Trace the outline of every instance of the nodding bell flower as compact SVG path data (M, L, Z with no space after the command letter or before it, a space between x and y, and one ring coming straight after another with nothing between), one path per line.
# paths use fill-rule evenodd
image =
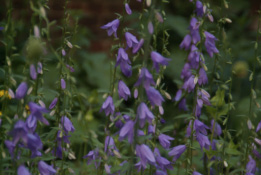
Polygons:
M22 82L18 87L16 90L15 98L18 99L22 99L26 96L28 88L27 83L26 82Z
M118 91L119 97L124 99L126 102L128 99L128 97L131 97L131 93L127 85L126 85L121 79L118 84Z
M116 39L117 37L117 30L119 26L120 22L120 20L118 19L116 19L112 21L101 27L102 29L106 29L107 31L108 36L111 36L113 33Z
M103 103L102 107L100 111L104 111L107 117L109 114L113 114L115 109L113 102L113 100L111 96L108 96L104 103Z
M151 58L153 62L153 67L158 73L159 71L159 65L165 65L165 66L169 64L167 63L171 60L168 58L166 58L159 54L158 52L152 51L151 54Z

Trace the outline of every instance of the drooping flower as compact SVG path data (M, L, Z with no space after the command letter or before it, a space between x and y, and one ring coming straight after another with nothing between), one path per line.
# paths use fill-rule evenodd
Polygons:
M182 88L188 92L189 92L189 93L193 91L195 87L195 83L194 79L195 79L194 75L191 75L190 78L187 79L184 83Z
M184 111L188 111L188 109L186 103L186 98L182 98L179 103L178 107L179 109Z
M162 16L157 10L155 13L155 16L158 22L163 23L164 21Z
M182 95L182 91L183 90L179 89L176 94L175 98L174 99L175 101L179 101L181 99Z
M192 74L190 68L191 70L190 64L189 63L185 63L185 64L182 70L181 75L181 79L185 80L185 81L190 77L191 77Z
M49 106L49 109L53 109L56 105L58 101L58 100L57 96L56 99L55 97Z
M125 3L125 9L127 14L130 15L132 14L132 12L131 8L130 8L128 3Z
M132 74L132 70L130 65L131 63L128 57L128 55L123 48L119 48L117 58L116 65L114 66L116 66L120 65L121 70L124 75L128 77L130 77Z
M121 129L119 135L119 141L121 141L126 137L128 137L128 142L131 143L133 142L134 132L134 128L135 122L131 120L130 120L128 121L127 121Z
M86 159L87 157L87 162L88 166L93 160L94 162L94 163L97 170L100 165L100 161L101 159L99 155L99 151L97 147L96 149L95 149L91 151L86 155L82 158Z
M186 149L186 145L179 145L177 146L172 148L172 149L168 154L169 156L173 156L173 161L176 161Z
M172 167L171 162L166 159L167 158L162 157L160 153L158 148L155 148L154 151L154 155L157 163L160 168L164 171L168 169L172 169L171 170L173 169L173 165Z
M105 111L106 116L110 115L108 114L113 114L115 109L113 102L113 100L111 96L108 96L104 103L103 103L102 107L100 111Z
M111 155L113 155L113 150L118 150L115 144L114 139L110 136L106 136L104 150L104 151L106 154L108 149L108 153Z
M75 72L75 69L71 66L67 64L66 65L66 66L69 70L71 72Z
M154 30L154 29L153 25L151 21L149 21L148 26L148 30L150 34L153 34Z
M12 141L6 140L4 141L6 142L4 142L7 148L9 153L10 153L10 154L13 159L15 147L16 146Z
M134 54L138 52L143 45L144 43L144 39L139 39L141 40L137 43L139 44L134 45L132 52Z
M70 119L65 116L64 115L61 119L61 123L63 127L63 129L67 132L74 132L75 129L71 121L70 120Z
M207 136L200 133L201 132L196 132L196 139L200 145L202 150L204 148L208 149L210 145L210 142Z
M188 33L184 38L179 47L182 49L183 47L185 50L189 50L191 44L191 40L192 40L190 35Z
M152 51L151 54L151 58L153 62L153 67L158 73L159 71L159 65L165 65L165 66L169 64L167 63L171 60L168 58L166 58L161 55L157 52L156 51Z
M160 91L157 91L154 87L150 87L146 89L146 93L149 101L150 101L151 105L153 106L157 105L155 106L162 106L162 102L164 102L165 101L159 92Z
M150 74L150 73L146 68L142 68L140 72L140 74L138 80L134 85L135 86L140 86L142 84L145 89L149 88L151 84L152 85L155 85L155 82L154 82L152 74Z
M125 35L126 40L128 48L132 48L139 43L138 42L138 41L136 37L130 33L128 32L126 32Z
M36 80L37 78L37 74L36 69L34 64L31 64L30 67L30 75L33 80Z
M217 41L217 38L213 35L210 33L206 31L204 33L206 38L205 41L205 46L208 53L210 57L213 57L214 52L215 53L219 53L219 52L215 45L215 41Z
M41 175L52 175L56 173L56 170L54 168L43 161L39 161L38 165L38 169Z
M141 145L136 145L136 154L140 159L141 165L145 170L146 168L146 164L148 163L152 164L156 163L156 161L154 155L151 150L147 145L143 144Z
M200 56L201 54L198 49L195 45L192 45L191 48L191 50L188 56L188 59L190 67L194 69L198 69L199 65L199 64L201 60Z
M168 149L169 148L171 143L169 142L172 140L173 140L175 139L169 136L164 134L160 134L158 137L159 141L163 148Z
M39 74L43 74L42 64L43 63L39 62L37 64L37 73Z
M202 2L198 0L197 2L196 0L196 10L197 16L202 17L203 17L203 16L205 12L204 13L204 8Z
M66 83L64 79L62 77L61 82L61 88L64 90L66 87Z
M205 68L200 68L199 73L198 84L200 85L204 85L208 83L208 78L206 73L204 69Z
M127 85L126 85L121 79L118 84L118 91L119 97L124 99L126 102L128 99L128 97L131 97L131 93Z
M190 22L190 33L192 38L192 42L195 44L197 44L201 39L199 31L199 25L198 20L194 17L193 17Z
M147 105L143 102L138 106L137 110L137 114L139 119L139 124L141 128L143 128L146 122L146 119L151 125L153 118L154 120L154 116L152 112L148 109Z
M220 125L216 122L215 121L214 135L215 136L220 136L222 134L222 130ZM214 122L214 120L211 120L211 128L213 128ZM212 129L211 130L212 132Z
M25 125L24 121L20 120L18 120L15 125L13 129L10 133L10 134L13 138L13 142L15 145L20 141L18 140L22 139L24 143L25 142L27 141L27 135L28 131L26 127L26 123Z
M118 19L116 19L112 21L101 27L102 29L106 29L107 31L108 36L111 36L113 33L116 39L117 37L117 30L119 26L120 20Z
M257 126L256 131L257 133L261 128L261 121L260 121Z
M41 150L43 146L43 145L39 136L35 133L36 134L29 134L31 133L27 134L27 145L28 149L30 149L32 153L31 157L33 157L31 158L37 157L42 155L41 152L38 151Z
M203 175L201 173L194 171L192 175Z
M16 96L15 94L16 99L22 99L26 96L28 88L27 83L26 82L22 82L18 87L16 90Z
M28 170L24 165L20 165L17 170L17 174L20 175L31 175L31 174Z
M256 171L256 162L249 154L249 161L246 166L246 173L250 173L247 175L254 175Z
M42 113L47 113L48 111L47 109L32 102L29 102L28 107L29 105L30 113L30 114L26 121L27 126L29 129L34 128L35 128L37 123L36 124L37 120L38 120L42 122L43 124L48 125L49 125L49 122L43 117Z

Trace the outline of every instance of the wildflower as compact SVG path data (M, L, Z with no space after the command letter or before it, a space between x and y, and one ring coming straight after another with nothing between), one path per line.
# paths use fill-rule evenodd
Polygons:
M132 10L130 8L128 3L125 3L125 9L127 14L130 15L132 14Z
M11 91L13 90L9 88L8 91L8 98L10 99L15 98L15 95L13 91ZM0 96L1 96L1 95L0 94Z
M39 161L38 165L38 169L41 175L52 175L56 173L56 170L51 166L47 164L43 161Z
M144 39L139 39L141 40L137 43L139 44L135 44L132 51L133 54L137 53L143 45L144 43Z
M31 174L28 170L24 165L20 165L18 168L17 173L19 175L31 175Z
M201 147L201 149L204 148L208 149L210 145L210 142L207 136L200 133L201 132L196 132L196 138Z
M64 115L61 119L61 123L63 127L63 129L67 132L74 132L75 129L72 123L69 119L70 118L68 118L65 116Z
M12 141L6 140L4 141L6 142L4 142L12 158L13 158L14 154L15 146L16 146Z
M45 108L36 104L36 103L31 102L30 101L28 105L31 113L29 117L28 118L31 116L31 119L27 121L25 122L27 122L27 126L29 126L29 128L33 128L31 127L36 124L36 120L39 120L46 125L49 125L49 122L43 117L42 113L48 113L48 110Z
M255 140L255 142L261 146L261 140L257 138L253 139Z
M136 155L140 158L141 166L145 169L146 169L146 165L148 162L152 164L156 163L155 157L154 156L151 150L147 145L143 144L141 145L136 145Z
M42 155L41 152L37 151L40 150L41 150L43 146L43 145L39 136L35 133L36 134L29 134L31 133L27 134L27 147L31 150L32 154L32 158L33 157L41 156Z
M69 70L71 72L75 72L75 69L71 66L67 64L66 65L66 66Z
M191 48L191 50L188 56L189 63L190 67L194 69L198 69L199 64L201 60L200 56L200 52L199 52L197 47L194 45L192 45Z
M118 93L120 98L124 98L125 101L127 101L129 96L130 97L131 97L131 93L127 85L121 80L120 80L118 84Z
M189 50L191 44L191 40L192 40L190 35L188 33L184 38L179 47L182 49L183 47L185 50Z
M215 124L214 132L214 136L220 136L222 134L222 130L220 125L216 122ZM211 128L213 128L214 126L213 127L214 123L214 120L211 120ZM211 130L212 132L212 129Z
M182 94L182 90L180 89L179 89L176 94L175 98L174 99L175 101L179 101L181 98Z
M186 98L182 98L179 103L178 107L179 109L184 111L188 111L188 109L186 103Z
M154 155L157 163L162 170L170 169L174 169L173 168L170 161L169 162L166 158L162 157L160 153L158 148L155 148L154 151Z
M153 51L151 53L151 58L153 62L153 67L158 73L159 71L159 67L160 63L162 65L166 65L164 66L168 65L168 61L170 61L170 59L164 57L157 52Z
M151 21L149 21L148 26L148 30L150 34L153 34L154 30L154 29L153 25Z
M18 120L15 125L13 129L10 133L10 134L13 138L13 142L15 145L20 141L18 140L22 139L24 143L25 142L27 141L27 135L28 131L24 122L25 121L19 120Z
M61 82L61 88L64 90L66 87L66 83L64 79L62 77Z
M110 136L106 136L105 143L104 151L106 154L108 149L110 155L113 155L113 150L118 150L112 137Z
M249 161L246 166L246 172L248 175L252 175L253 174L254 175L256 171L256 162L250 155L249 157Z
M164 134L160 134L158 137L160 144L164 147L162 148L168 149L169 148L171 143L169 142L172 140L173 140L175 139L169 136Z
M150 88L146 89L146 93L149 101L150 101L151 105L153 106L157 105L155 106L162 106L162 102L165 101L159 92L160 91L158 91L153 87L148 87Z
M155 129L156 129L155 125L149 125L148 128L148 134L155 134Z
M139 124L141 128L143 128L145 124L146 120L151 124L153 119L154 119L154 115L152 113L148 108L146 104L143 102L138 106L137 113L137 114L139 118Z
M177 146L172 148L172 149L168 154L169 156L173 156L173 161L176 161L186 149L186 146L184 145L179 145Z
M100 165L100 161L101 159L99 155L99 151L97 147L96 149L95 149L91 151L86 155L82 158L86 159L87 157L88 161L87 159L87 164L90 164L93 160L94 162L94 163L97 170Z
M158 21L158 22L163 23L164 21L162 15L158 12L156 10L155 15L155 16Z
M103 103L102 107L100 111L105 111L106 116L110 115L108 114L113 114L115 109L113 102L113 100L111 96L108 96L104 103Z
M205 12L204 13L204 8L202 2L198 0L197 2L196 0L196 10L197 16L202 17L203 17L203 16Z
M30 75L33 80L36 80L37 78L37 74L36 69L34 64L31 64L30 67Z
M135 122L131 120L129 121L127 121L121 129L119 135L119 141L121 141L126 137L128 137L128 142L131 143L133 142L134 130L134 128Z
M130 77L132 74L132 70L130 65L131 63L128 57L128 55L123 48L119 48L117 58L116 65L114 66L118 66L120 63L120 67L122 72L125 76Z
M56 99L55 97L49 106L49 109L53 109L56 105L58 101L58 100L57 96Z
M201 173L194 171L192 175L203 175Z
M219 53L219 52L215 45L215 41L217 41L217 38L213 35L210 33L206 31L204 33L206 38L205 41L205 46L208 53L210 57L213 57L213 53Z
M256 131L257 133L261 128L261 121L260 121L257 126Z
M37 67L37 73L42 74L43 74L42 65L42 63L40 62L38 62Z
M187 79L184 83L182 88L188 92L192 92L193 91L195 87L195 84L194 77L195 79L194 75L191 75L190 78Z
M138 80L134 85L135 86L140 86L142 84L145 89L149 88L150 85L155 85L155 83L153 79L153 77L150 73L146 68L142 68L140 72L140 74Z
M116 19L112 21L105 25L100 28L108 30L107 31L108 36L111 36L113 33L116 39L117 37L117 30L119 26L120 20L118 19Z
M26 82L22 82L18 87L16 90L16 96L15 94L16 99L23 99L26 95L28 88L27 83Z
M205 68L200 68L199 73L198 84L200 85L204 85L208 83L208 78L206 73L204 69Z
M128 32L126 32L125 35L126 40L127 44L127 48L131 48L133 49L132 52L133 54L137 53L142 46L144 42L144 39L141 39L139 42L135 36Z
M191 77L192 74L190 70L191 68L189 63L185 63L185 64L182 70L181 75L181 79L184 79L185 81L190 77Z
M190 22L190 33L192 38L192 42L195 44L199 42L201 39L199 31L199 24L197 19L193 17Z

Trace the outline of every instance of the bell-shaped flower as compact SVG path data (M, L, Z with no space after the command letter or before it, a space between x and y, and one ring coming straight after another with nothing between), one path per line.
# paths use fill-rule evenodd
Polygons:
M31 133L27 134L27 145L28 149L30 149L32 153L31 157L35 157L43 155L41 153L41 152L38 151L41 150L43 146L43 145L39 136L35 133L36 134L29 134Z
M106 136L105 143L104 151L106 154L108 149L108 153L111 155L113 155L113 150L118 150L115 144L114 139L110 136Z
M56 174L56 170L54 168L43 161L39 161L38 165L38 169L40 173L40 175L52 175Z
M68 118L65 116L64 115L61 119L61 123L63 127L63 128L67 133L70 132L74 132L75 129L72 123L69 118Z
M137 115L139 119L138 122L139 120L139 124L141 128L143 128L147 120L151 125L153 118L154 120L154 116L152 112L148 109L147 105L143 102L138 106L137 111Z
M204 8L204 7L201 1L197 0L196 3L196 12L197 16L202 17L203 17L204 13L205 13Z
M13 129L10 133L10 134L13 138L13 142L15 145L20 141L18 140L22 139L24 143L25 142L27 141L27 135L28 131L25 123L23 122L25 121L19 120L18 120L15 125Z
M146 89L150 87L150 85L155 85L155 82L154 82L152 74L145 68L142 68L140 72L140 74L138 80L134 85L134 86L138 86L143 85L144 88Z
M203 175L201 173L194 171L192 175Z
M179 47L182 49L183 47L185 50L189 50L191 45L191 40L192 40L190 35L188 33L184 38Z
M130 15L132 14L132 12L131 8L130 8L128 3L125 3L125 9L127 14Z
M6 140L4 141L6 142L4 142L8 150L8 151L13 159L14 156L14 154L15 146L16 146L12 141Z
M97 170L100 165L101 157L99 155L99 151L97 147L96 149L95 149L91 151L86 155L82 158L87 159L87 163L88 165L92 163L93 160L94 162L94 163Z
M156 163L156 160L153 153L149 147L147 145L143 144L141 145L136 145L136 154L140 159L141 164L144 169L146 169L146 165L147 163L154 164Z
M169 59L164 57L157 52L153 51L151 53L151 58L153 62L153 67L158 73L159 71L159 65L165 65L165 66L169 64L167 63L171 60Z
M204 69L205 68L200 68L199 73L198 84L200 85L204 85L208 83L208 78L206 73Z
M30 75L33 80L36 80L37 78L37 74L36 69L34 64L31 64L30 67Z
M210 143L210 142L207 136L203 134L199 133L201 132L196 132L196 139L200 145L201 149L202 149L204 148L209 149Z
M206 31L204 33L206 38L205 40L205 44L204 42L207 51L210 57L213 57L214 52L215 53L219 53L218 49L216 48L215 43L217 40L217 38L213 35L210 33Z
M257 126L256 131L257 133L261 128L261 121L260 121Z
M200 57L201 55L198 49L195 45L192 45L191 48L191 50L188 56L188 60L189 62L190 68L197 69L198 69L200 61L201 61L201 57Z
M170 147L171 143L170 141L175 139L169 136L164 134L160 134L158 137L159 141L163 148L168 149Z
M134 128L135 122L131 120L130 120L128 121L127 121L121 129L119 135L119 141L121 141L125 138L128 137L128 142L131 143L133 142L134 132Z
M161 155L158 148L155 148L154 151L154 155L158 166L164 171L168 169L172 170L173 168L173 166L172 166L170 161L163 157Z
M185 80L185 81L189 78L190 78L192 74L191 71L191 67L189 63L185 63L185 64L181 72L181 79Z
M179 109L184 111L188 111L188 109L186 103L186 98L182 98L179 103L178 107Z
M29 171L24 165L20 165L17 170L17 175L31 175L31 173Z
M183 89L190 93L191 92L194 90L195 86L195 84L196 84L194 80L195 80L195 76L193 75L191 75L190 78L187 79L184 83L182 87Z
M143 45L144 43L144 39L139 39L141 40L137 43L139 44L135 44L133 47L132 52L134 54L138 52Z
M22 82L18 87L16 90L16 93L15 98L18 99L22 99L26 96L28 88L28 87L26 82Z
M149 20L148 26L148 30L150 34L153 34L154 30L154 27L152 22L150 21Z
M254 175L256 172L256 162L249 154L249 161L246 166L246 174L250 175Z
M137 45L139 43L136 37L130 33L128 32L126 32L125 35L126 40L128 48L132 48L136 46L134 45Z
M211 123L211 132L213 127L214 127L214 136L220 136L222 134L222 130L220 125L216 122L215 123L215 127L212 125L214 125L214 121L212 118Z
M61 87L63 90L66 89L66 82L62 77L61 82Z
M117 37L117 30L119 26L120 22L120 20L118 19L116 19L112 21L101 27L102 29L106 29L107 31L108 36L111 36L113 33L116 39Z
M121 79L118 84L118 91L119 97L124 99L126 102L128 99L128 97L131 97L131 93L127 85L126 85Z
M173 161L175 162L182 154L186 149L186 146L184 145L179 145L177 146L172 148L172 150L167 154L172 157L173 157Z
M111 96L108 96L104 103L103 103L102 107L100 111L105 111L106 116L110 115L108 114L113 114L115 109L113 102L113 100Z
M42 64L43 63L39 62L37 64L37 73L39 74L43 74Z
M130 77L132 74L132 69L130 63L131 65L130 59L129 61L128 55L123 48L119 48L117 58L116 64L115 66L121 65L120 66L121 70L124 75L128 77Z
M58 100L57 96L56 99L55 97L49 106L49 109L53 109L56 105L58 101Z
M161 95L158 90L157 91L154 87L150 87L146 89L146 93L149 101L150 101L151 105L153 106L157 105L155 106L162 106L162 102L164 102L165 101Z
M195 44L197 44L201 39L199 31L199 25L198 20L194 17L193 17L190 22L190 33L192 38L192 42Z

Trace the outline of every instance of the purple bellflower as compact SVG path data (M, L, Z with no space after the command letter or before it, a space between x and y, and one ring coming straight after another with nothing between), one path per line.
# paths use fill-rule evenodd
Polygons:
M184 83L182 88L188 92L189 92L189 93L193 91L195 87L195 84L194 79L195 79L194 75L191 75L190 78L187 79Z
M67 133L70 132L74 132L75 129L72 123L69 118L68 118L65 116L64 115L61 119L61 123L63 127L63 128Z
M127 14L130 15L132 14L132 12L131 8L130 8L128 3L125 3L125 9Z
M40 150L41 150L43 146L43 145L39 136L35 133L36 134L29 134L31 133L27 134L27 147L31 150L32 154L31 157L37 157L42 155L41 152L37 151Z
M13 159L14 156L14 154L15 146L16 146L12 141L6 140L4 141L6 142L4 142L8 150L8 151Z
M220 136L222 134L222 130L220 125L216 122L215 125L214 132L214 136ZM214 122L214 120L211 120L211 128L213 128ZM211 130L212 132L212 129Z
M153 34L154 30L153 23L150 21L149 20L148 26L148 30L150 34Z
M16 96L15 94L16 99L22 99L26 96L28 88L27 83L26 82L22 82L18 87L16 90Z
M249 157L249 161L246 166L246 171L247 175L254 175L256 171L256 162L250 155Z
M94 163L97 170L100 165L100 161L101 159L99 155L99 151L97 147L96 149L95 149L91 151L86 155L82 158L86 159L86 158L88 159L87 162L88 165L91 164L92 161L94 161Z
M147 145L143 144L141 145L136 145L136 155L140 158L141 166L145 169L146 169L146 165L147 163L154 164L156 163L156 160L153 153L149 147Z
M201 173L194 171L192 175L203 175Z
M132 48L132 53L134 54L138 52L142 46L144 42L144 39L141 39L139 42L135 36L128 32L126 32L125 35L126 40L127 44L127 48Z
M23 122L25 121L19 120L18 120L15 125L13 129L10 133L10 134L13 138L13 143L16 145L19 141L21 138L25 144L27 140L27 135L28 131L25 123Z
M172 140L173 140L175 139L169 136L164 134L160 134L158 137L159 141L163 148L168 149L169 148L171 143L169 142Z
M49 106L49 109L53 109L56 105L58 101L58 100L57 96L56 99L55 97Z
M116 19L112 21L101 27L102 29L106 29L107 31L108 36L111 36L113 33L116 39L117 37L117 30L119 26L120 22L120 20L118 19Z
M181 75L181 79L184 79L185 81L189 78L190 78L192 74L190 68L191 70L191 67L189 63L185 63L185 64L182 70Z
M158 148L155 148L154 151L154 155L157 163L160 168L164 171L167 169L173 170L171 169L173 169L173 165L172 167L171 162L166 159L167 158L162 157L160 153Z
M42 64L43 63L39 62L37 64L37 73L39 74L43 74Z
M188 33L184 38L179 47L182 49L183 47L185 50L189 50L190 49L191 41L192 40L190 35Z
M201 39L199 31L199 24L197 19L193 17L190 22L190 31L192 39L192 41L194 44L198 43Z
M200 85L204 85L208 83L208 78L206 73L204 69L205 68L200 68L199 73L198 84Z
M182 91L183 90L179 89L176 94L175 98L174 99L175 101L179 101L181 99L182 95Z
M166 58L164 57L157 52L153 51L151 53L151 58L153 62L153 67L158 73L159 71L159 65L166 65L164 66L168 65L168 62L172 59Z
M153 118L154 120L154 116L153 113L152 113L144 102L143 102L138 106L137 110L137 114L139 119L139 124L141 128L143 128L146 122L146 119L151 125Z
M56 170L51 166L47 164L43 161L39 161L38 165L38 169L40 173L40 175L52 175L56 174Z
M201 55L199 51L198 52L198 48L194 45L191 46L191 51L188 56L188 60L191 68L196 69L198 69L200 61L201 61L200 55Z
M30 67L30 75L33 80L36 80L37 78L37 74L36 69L34 64L31 64Z
M157 91L154 87L150 87L146 89L146 93L149 101L150 101L151 105L153 106L157 105L155 106L162 106L162 102L165 101L161 95L158 90Z
M261 128L261 121L260 121L257 126L256 131L257 133Z
M178 107L179 109L184 111L188 111L188 109L186 103L186 98L182 98L179 103Z
M106 116L110 115L108 114L113 114L115 109L113 102L113 100L111 96L108 96L104 103L103 103L102 107L100 111L105 111Z
M105 140L105 144L104 151L106 154L108 149L108 153L111 155L113 155L113 150L117 150L118 152L118 150L115 144L114 140L111 136L107 136Z
M24 165L20 165L18 168L17 173L19 175L31 175L31 174L28 170Z
M116 64L115 66L121 65L120 66L121 70L124 75L128 77L130 77L132 74L132 69L130 65L131 63L128 57L128 55L123 48L119 48L117 58Z
M197 16L202 17L203 17L203 16L205 12L204 11L204 7L201 1L197 0L199 1L196 1L196 10Z
M64 79L62 77L61 82L61 88L64 90L66 87L66 83Z
M175 162L181 155L186 149L186 146L184 145L179 145L177 146L172 148L172 149L168 154L169 156L173 156L173 161Z
M121 79L118 84L118 91L119 97L124 99L126 102L128 99L128 97L131 97L131 93L127 85L126 85Z
M155 82L154 82L152 74L145 68L142 68L140 72L140 74L138 80L134 85L135 86L140 86L142 84L145 89L149 88L151 84L152 85L155 85Z
M215 41L217 41L217 38L213 35L210 33L206 31L204 33L206 38L205 41L205 46L208 53L210 57L213 57L213 53L219 53L219 52L215 45Z
M128 137L128 142L131 143L133 142L134 132L134 128L135 122L131 120L130 120L128 121L127 121L121 129L119 135L119 141L121 141L126 137Z

